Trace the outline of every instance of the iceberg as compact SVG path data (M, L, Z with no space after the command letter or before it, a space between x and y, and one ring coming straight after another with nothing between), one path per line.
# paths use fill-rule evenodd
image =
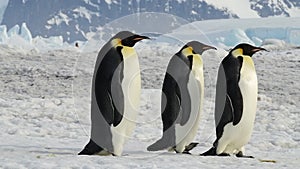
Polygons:
M40 36L35 37L32 41L32 44L40 50L42 51L54 49L58 49L63 47L64 45L63 41L63 37L61 36L55 36L47 38L44 38Z
M0 25L0 43L3 43L7 41L8 37L7 33L7 29L6 25Z
M225 39L225 43L228 44L236 44L244 42L248 43L252 43L251 39L249 38L245 32L241 29L232 29L232 31L231 29L227 35L226 35Z
M27 23L22 23L20 35L22 38L31 43L32 41L32 35L26 24Z
M13 37L15 35L19 35L20 30L20 26L18 25L16 25L9 29L8 33L7 31L8 37Z

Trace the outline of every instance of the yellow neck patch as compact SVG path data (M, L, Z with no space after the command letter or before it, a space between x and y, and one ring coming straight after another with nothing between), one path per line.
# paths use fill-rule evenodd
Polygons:
M111 44L113 47L122 46L123 46L121 42L122 40L119 38L115 38L117 39L113 39L111 42Z
M251 57L249 56L244 56L243 59L244 64L245 64L251 68L255 69L254 63Z
M192 53L193 49L192 47L188 47L182 50L182 54L187 57L187 56L192 55L193 55L193 51Z
M181 51L181 52L185 57L192 56L193 58L193 62L192 69L202 68L203 65L201 64L203 64L202 61L201 55L197 54L194 54L193 52L193 48L189 46L189 47L186 48Z
M137 56L137 55L134 48L125 46L124 45L121 51L122 54L124 59L126 59L133 56Z
M237 49L236 49L232 51L232 55L236 58L240 56L243 57L243 63L244 61L243 66L244 64L252 68L254 68L254 63L251 57L247 55L243 55L243 49L239 48Z
M182 50L182 54L186 57L191 56L193 57L193 62L192 69L197 68L198 66L198 68L202 67L202 63L203 65L201 55L197 54L195 54L193 53L193 49L192 47L188 47Z
M193 66L202 67L203 64L202 61L201 55L197 54L193 54Z
M122 48L121 52L123 56L123 59L126 59L130 57L135 56L137 55L133 47L130 47L122 45L122 40L120 38L116 38L112 40L111 43L112 47L117 48L119 46L123 47Z
M232 55L236 58L239 56L242 56L243 54L243 49L239 48L237 49L236 49L232 51Z

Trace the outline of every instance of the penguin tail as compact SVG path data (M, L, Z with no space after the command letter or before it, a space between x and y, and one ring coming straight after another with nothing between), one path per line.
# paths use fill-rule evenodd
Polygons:
M147 150L150 151L157 151L167 149L173 146L171 145L170 145L166 139L165 140L163 136L162 138L157 141L151 145L147 147Z
M202 156L216 156L217 154L216 153L216 149L217 148L213 147L211 148L207 151L199 155Z
M90 139L89 143L86 145L82 151L77 154L80 155L93 155L98 153L102 151L103 149L103 148L99 146L91 139Z

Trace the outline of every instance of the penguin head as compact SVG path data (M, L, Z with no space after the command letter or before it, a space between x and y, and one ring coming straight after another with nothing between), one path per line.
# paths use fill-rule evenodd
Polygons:
M194 54L198 54L202 55L203 52L207 50L212 49L216 50L216 48L199 42L197 41L190 41L192 42L188 42L181 50L183 54L187 56L190 55Z
M251 56L257 52L262 50L267 51L266 49L260 47L256 47L246 43L243 43L239 44L230 51L231 54L235 56L236 55L247 55L251 57L253 57Z
M216 48L205 44L201 43L197 41L190 41L192 42L188 42L186 45L190 47L192 47L192 48L195 54L196 53L202 55L203 52L207 50L212 49L217 50Z
M216 48L211 46L206 45L197 41L192 41L190 42L189 42L181 48L181 50L175 55L177 56L184 60L184 62L188 65L190 70L192 70L193 66L193 65L198 64L198 66L203 64L201 56L203 52L210 49L215 49L216 51Z
M115 46L116 45L118 44L124 46L132 47L138 42L141 40L146 39L150 39L149 37L136 34L133 33L128 31L122 31L118 33L112 38L112 41Z

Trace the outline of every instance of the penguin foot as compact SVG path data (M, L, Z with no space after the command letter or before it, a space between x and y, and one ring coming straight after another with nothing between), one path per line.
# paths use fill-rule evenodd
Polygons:
M77 154L80 155L93 155L98 153L102 151L103 149L103 148L99 146L91 139L90 139L89 143L86 145L82 151Z
M197 146L199 143L191 142L193 143L191 143L185 147L184 152L187 151L188 152Z
M175 150L176 153L180 153L176 151L175 147L171 147L166 150L169 152L174 152Z
M184 151L181 153L186 154L192 155L191 154L189 151L190 151L198 145L200 143L196 143L195 142L191 143L185 147Z
M180 152L176 150L176 146L172 148L174 152L175 151L178 155Z
M205 152L199 155L202 156L215 156L226 157L231 155L227 153L216 154L216 149L217 148L213 147L212 148Z
M222 153L217 155L217 156L226 157L231 155L227 153Z
M216 149L217 148L213 147L211 148L207 151L199 155L202 156L216 156L217 154L216 153Z
M248 156L244 155L242 151L239 151L236 155L236 157L241 158L255 158L252 156Z
M181 153L174 149L174 151L178 154L186 154L190 155L192 154L188 151L185 151L185 150Z

